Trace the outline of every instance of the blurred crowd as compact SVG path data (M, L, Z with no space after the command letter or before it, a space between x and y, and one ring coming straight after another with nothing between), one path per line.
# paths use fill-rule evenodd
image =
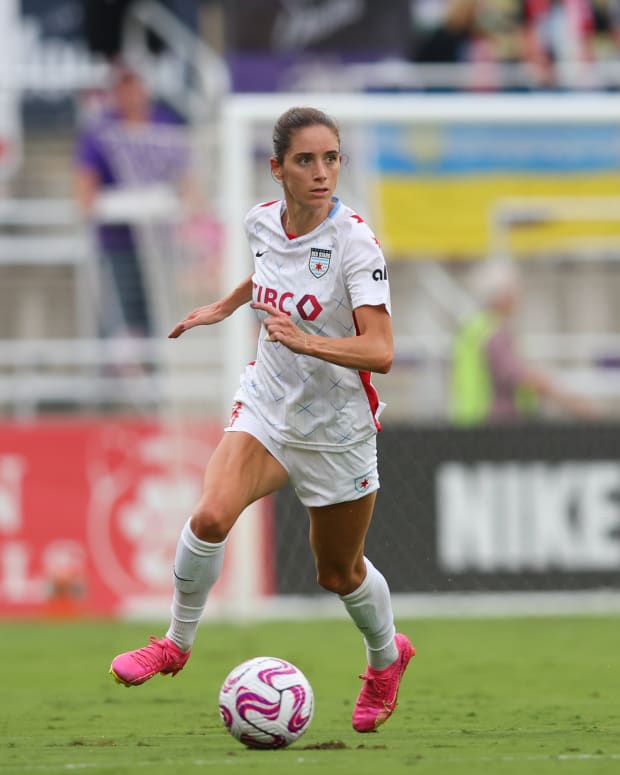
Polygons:
M620 62L620 0L417 0L414 6L414 32L410 55L412 61L425 65L457 64L484 65L484 77L472 87L482 89L519 87L545 89L604 87L617 79L606 79L604 74Z

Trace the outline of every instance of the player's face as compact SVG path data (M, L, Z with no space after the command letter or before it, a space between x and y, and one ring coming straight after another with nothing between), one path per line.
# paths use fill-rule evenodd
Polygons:
M272 165L275 173L282 181L286 195L299 205L312 208L328 206L336 188L341 162L338 139L331 129L321 124L296 130L293 134L290 146L281 165Z

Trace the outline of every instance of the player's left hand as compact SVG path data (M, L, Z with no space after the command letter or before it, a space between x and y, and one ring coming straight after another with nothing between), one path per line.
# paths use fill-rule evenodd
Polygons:
M308 336L293 322L288 314L277 309L270 304L266 304L262 302L254 302L250 305L253 309L262 311L268 314L263 320L263 324L267 332L266 341L280 342L293 352L302 354L306 352Z
M178 338L186 331L194 327L202 325L211 325L219 322L228 316L223 307L221 301L193 309L184 319L177 323L168 335L168 338Z

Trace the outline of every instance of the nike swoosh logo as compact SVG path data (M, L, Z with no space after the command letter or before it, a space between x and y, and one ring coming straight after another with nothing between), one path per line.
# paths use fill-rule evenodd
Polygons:
M262 257L267 251L268 253L268 249L261 252L262 251L258 251L254 254L257 258Z
M173 574L176 579L180 581L189 582L195 581L193 579L189 579L185 578L179 576L173 568Z

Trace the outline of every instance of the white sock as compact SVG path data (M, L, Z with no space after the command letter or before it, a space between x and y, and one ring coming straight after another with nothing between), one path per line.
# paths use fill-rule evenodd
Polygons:
M386 580L368 559L364 557L368 573L361 585L351 593L341 597L347 611L364 637L370 667L381 670L393 663L398 657L398 651L394 640L395 630L393 613L389 588Z
M174 581L175 589L171 610L171 621L166 637L170 638L182 651L187 651L192 647L198 625L206 604L208 593L219 577L223 565L225 541L218 543L209 543L198 538L192 531L189 519L184 526L177 545L174 567Z

